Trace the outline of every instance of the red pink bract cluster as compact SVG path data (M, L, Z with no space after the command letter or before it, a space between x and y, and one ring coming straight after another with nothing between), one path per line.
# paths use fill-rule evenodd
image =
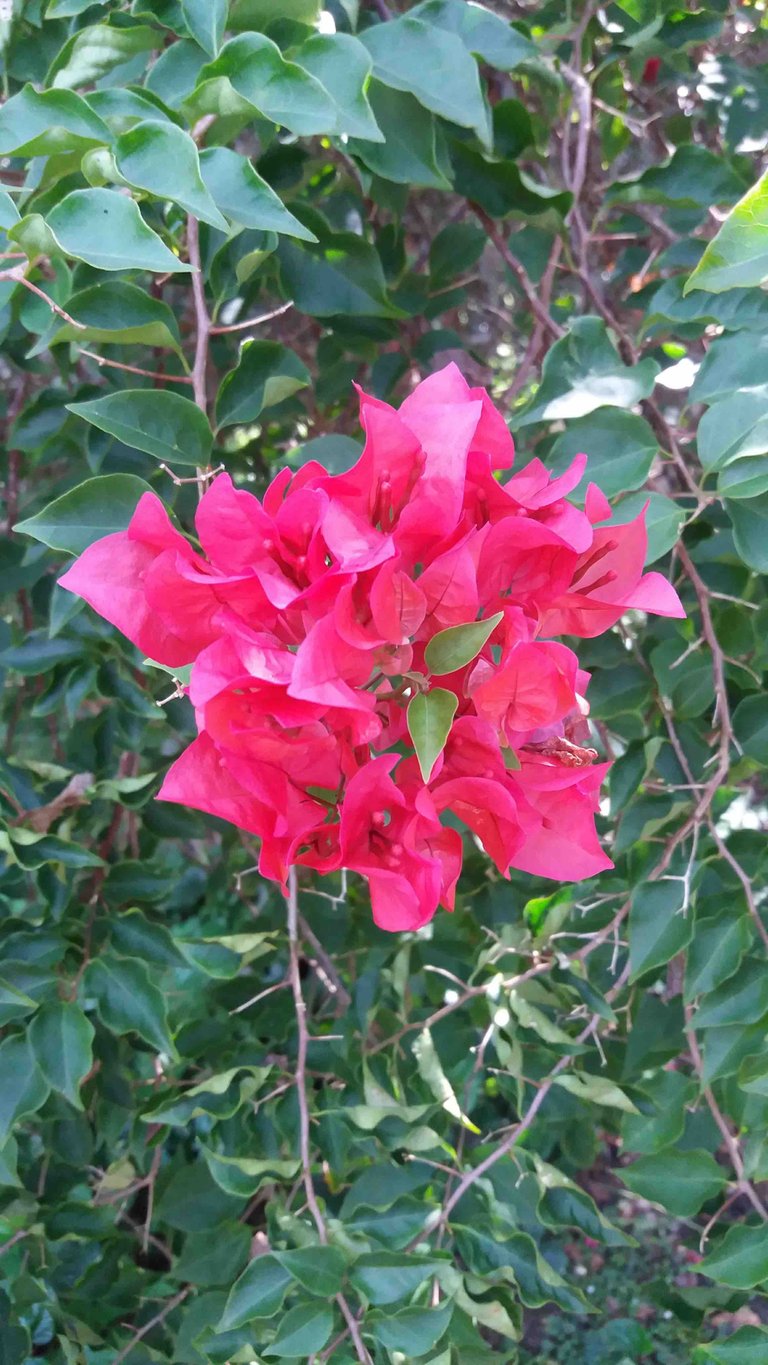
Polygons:
M355 468L334 477L315 462L279 472L261 501L221 473L206 490L195 515L201 554L175 529L158 497L145 492L127 529L90 545L61 580L154 660L171 668L192 664L188 689L200 734L168 771L159 796L218 816L261 839L260 871L284 884L292 864L327 873L345 867L368 878L375 923L388 930L414 930L429 921L440 904L451 909L462 860L461 824L470 830L503 875L512 868L562 881L586 879L611 865L596 836L594 816L606 767L588 743L587 675L558 635L593 637L611 628L629 608L675 617L684 614L675 590L658 572L642 573L647 544L644 517L616 526L603 493L590 484L583 511L567 499L583 475L587 457L579 455L561 477L552 477L537 459L502 483L497 474L512 465L515 450L506 424L483 390L470 387L453 364L420 383L399 409L361 393L365 448Z

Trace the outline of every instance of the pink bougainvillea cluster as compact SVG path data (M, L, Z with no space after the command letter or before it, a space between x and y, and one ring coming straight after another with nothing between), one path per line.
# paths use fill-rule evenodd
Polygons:
M472 832L503 875L511 868L560 880L581 880L612 866L598 841L593 818L606 768L588 742L587 675L557 635L596 637L632 608L669 616L684 615L675 591L659 573L642 573L647 543L644 516L616 526L604 495L590 484L583 511L567 499L585 472L581 454L561 477L552 477L537 459L502 483L497 473L513 464L514 448L507 426L483 390L470 388L454 365L421 382L399 409L361 393L365 448L354 469L333 477L318 463L279 472L261 501L222 474L209 485L197 508L196 527L202 555L175 529L157 496L144 493L128 528L92 544L61 579L152 659L173 669L192 664L188 689L200 733L166 775L159 797L213 813L261 839L260 870L284 884L292 864L329 872L345 867L368 878L376 924L391 930L415 929L430 920L439 904L451 909L462 860L462 838L448 812ZM446 659L472 657L445 673Z

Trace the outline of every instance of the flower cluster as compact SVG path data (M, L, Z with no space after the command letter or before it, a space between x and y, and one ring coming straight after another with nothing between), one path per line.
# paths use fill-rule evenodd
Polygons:
M514 448L507 426L483 390L470 388L454 365L421 382L399 409L361 393L365 448L354 469L333 477L317 463L280 471L261 501L221 474L199 502L195 524L202 555L174 528L157 496L144 493L127 531L109 535L88 548L61 579L152 659L172 668L192 664L188 690L200 733L166 775L159 797L213 813L260 838L262 873L283 883L292 864L328 872L344 867L368 877L375 922L389 930L415 929L430 920L439 904L451 909L462 860L462 839L448 813L470 829L503 875L512 867L540 876L579 881L612 865L596 839L594 815L606 766L588 744L586 674L558 635L591 637L607 630L630 608L670 616L684 615L675 591L659 573L642 573L647 541L643 515L625 525L611 525L607 499L591 484L582 511L567 499L584 474L585 455L554 479L537 459L502 484L497 473L513 464Z

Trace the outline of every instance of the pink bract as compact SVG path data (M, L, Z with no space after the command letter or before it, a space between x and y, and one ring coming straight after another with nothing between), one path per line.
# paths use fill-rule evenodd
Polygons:
M591 637L610 629L630 608L676 618L685 615L674 588L659 573L643 573L646 545L645 513L626 525L613 524L606 498L591 484L583 511L567 498L584 473L584 455L557 479L536 459L503 484L497 472L513 464L514 448L506 424L483 390L470 388L454 364L418 384L399 410L361 393L365 449L353 470L334 477L317 464L279 473L261 501L220 474L199 503L195 526L203 554L194 551L153 493L143 494L128 528L90 545L59 581L125 634L145 655L171 668L192 665L189 693L200 735L170 768L159 796L217 816L260 838L263 875L285 883L291 865L309 866L324 874L345 867L368 878L375 923L387 930L413 930L428 922L441 904L451 910L462 859L462 837L444 821L448 814L465 824L504 876L511 868L560 881L583 880L612 865L597 839L594 818L606 770L588 742L587 676L559 635ZM457 708L445 745L425 782L411 745L405 709L414 695L437 688L453 692ZM450 674L431 675L424 650L438 632L501 615L482 649Z

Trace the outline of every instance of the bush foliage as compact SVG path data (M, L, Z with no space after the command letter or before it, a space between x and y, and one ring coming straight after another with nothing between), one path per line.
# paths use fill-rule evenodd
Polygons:
M1 4L0 295L7 535L3 544L0 1000L0 1359L7 1365L151 1365L292 1360L460 1365L547 1359L561 1318L583 1333L578 1360L672 1360L632 1311L585 1295L581 1264L592 1248L636 1267L633 1232L647 1240L651 1208L682 1255L651 1287L659 1320L675 1322L700 1363L768 1363L764 1288L768 1280L765 846L768 511L768 191L757 178L768 118L764 5L724 0L510 3L302 0L8 0ZM590 693L595 744L613 762L599 823L616 868L578 886L494 873L469 839L457 908L415 934L388 935L373 927L362 881L301 878L297 932L289 941L283 896L255 872L252 840L218 821L152 800L166 769L196 731L178 686L55 582L73 553L127 521L146 486L158 491L187 529L209 471L220 466L257 493L284 463L348 468L361 448L352 381L393 402L449 358L494 392L518 442L518 467L535 455L557 472L580 450L623 521L649 502L649 562L673 578L689 613L685 621L631 617L578 652L596 678Z

